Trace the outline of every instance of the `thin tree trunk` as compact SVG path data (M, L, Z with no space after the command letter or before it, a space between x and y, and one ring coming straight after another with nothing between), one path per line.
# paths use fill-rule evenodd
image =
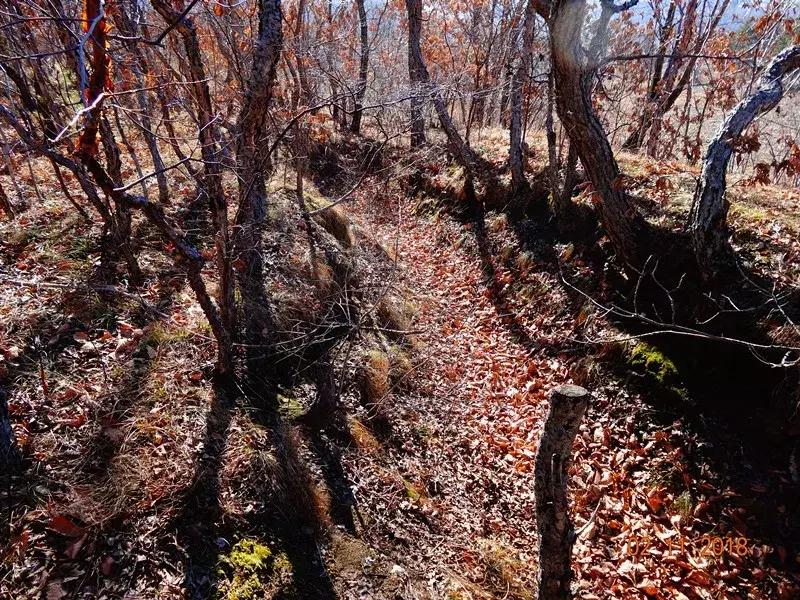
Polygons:
M511 77L511 97L509 166L512 178L512 193L516 193L528 186L524 171L524 160L522 130L522 116L523 94L530 68L530 55L535 35L535 9L533 0L529 0L526 5L525 14L522 27L523 31L522 45L519 59Z
M20 206L24 206L26 203L22 190L19 184L19 179L11 159L11 147L4 133L0 129L0 144L2 144L2 150L4 166L11 180Z
M70 191L65 182L59 166L51 160L51 164L62 192L70 203L87 223L93 222L90 216L81 205L77 203Z
M272 96L272 88L282 45L281 12L281 0L259 0L259 35L255 41L253 59L244 101L238 121L237 156L237 169L240 184L239 203L236 218L236 235L234 241L234 254L243 265L239 274L245 318L246 339L251 343L263 342L272 331L269 303L265 288L263 264L262 231L266 210L267 195L264 175L266 164L269 158L264 152L267 115Z
M156 87L156 96L159 103L161 114L161 118L167 132L167 136L168 142L178 160L182 162L183 166L187 171L197 182L202 187L203 182L201 177L196 168L192 166L187 157L180 147L170 111L167 97L163 89L160 85Z
M559 182L559 162L557 138L553 119L555 97L554 86L554 77L552 69L548 75L548 80L546 102L545 126L548 152L548 175L553 212L560 227L567 223L567 217L562 209L559 191L560 187Z
M20 458L10 420L7 399L4 391L0 388L0 471L8 476L18 472L20 464Z
M800 44L784 49L770 62L753 93L738 104L730 116L725 120L706 151L702 172L695 191L690 218L690 227L694 250L701 276L706 283L714 282L733 263L733 252L729 240L730 233L727 222L729 202L726 196L726 172L730 158L741 135L756 117L773 109L780 101L784 93L783 78L788 74L800 68Z
M363 108L363 103L366 91L369 59L369 51L368 24L364 0L356 0L359 20L360 36L360 46L359 79L355 94L355 107L351 123L351 132L355 134L360 134Z
M134 42L129 48L133 58L131 70L135 77L138 88L135 95L139 111L138 119L136 123L139 127L145 140L152 161L159 194L159 200L165 205L169 200L169 193L164 164L150 117L151 105L144 90L145 84L145 76L149 74L150 70L142 48ZM136 34L136 26L127 10L117 10L113 12L117 26L124 34L133 38Z
M215 239L217 266L220 279L218 300L222 321L230 336L235 330L235 302L233 277L230 256L229 230L226 198L222 188L220 161L221 157L214 133L214 114L211 101L211 96L196 27L191 19L173 8L167 0L153 0L152 5L167 23L175 23L175 29L182 39L188 66L188 76L192 82L190 86L196 105L199 128L198 134L201 146L201 153L204 165L203 190L208 196L211 207L212 218L216 232Z
M420 46L421 17L422 13L422 0L406 0L409 25L409 52L414 54L414 61L419 69L418 73L424 88L432 98L433 104L452 150L459 164L464 168L468 186L471 186L472 179L475 175L479 161L477 156L460 135L452 119L438 86L430 82L430 77L424 62Z
M426 143L424 112L426 93L427 71L424 64L420 50L420 43L422 20L422 0L406 0L408 19L408 59L409 77L412 89L410 102L411 108L410 116L411 122L411 148L418 148Z
M663 75L663 69L667 50L667 46L672 34L676 4L673 0L670 4L664 26L660 29L658 50L648 88L644 109L636 127L623 144L623 148L629 150L638 150L643 143L647 132L652 122L652 104L656 100L659 84Z
M16 215L13 205L6 194L4 189L0 183L0 211L4 212L9 219L14 219Z
M572 195L575 187L578 183L577 171L578 161L578 156L573 145L570 143L567 153L566 163L564 171L564 182L560 194L560 205L563 207L571 207Z

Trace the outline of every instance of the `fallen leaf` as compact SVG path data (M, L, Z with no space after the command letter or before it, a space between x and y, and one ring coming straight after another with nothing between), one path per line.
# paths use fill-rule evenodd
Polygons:
M69 518L63 515L56 515L51 517L48 523L48 528L67 537L78 537L84 535L84 528L83 528L76 524Z

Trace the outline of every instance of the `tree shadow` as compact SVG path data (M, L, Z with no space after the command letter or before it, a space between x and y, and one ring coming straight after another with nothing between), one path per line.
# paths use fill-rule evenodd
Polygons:
M235 382L228 380L215 382L211 404L207 416L203 450L181 514L177 520L179 543L185 555L185 574L184 587L187 597L201 599L213 597L221 584L219 566L220 557L236 536L253 538L267 544L274 552L284 554L291 566L291 581L280 586L273 598L287 598L332 599L337 597L318 544L325 526L325 507L303 453L302 443L297 430L280 415L276 388L272 383L252 374L252 369L248 379ZM244 524L234 525L226 516L221 505L220 492L220 474L234 411L246 415L267 434L267 445L275 460L273 472L265 475L257 487L259 508L248 514Z
M177 519L178 541L185 553L184 576L184 587L187 598L210 598L215 587L215 569L220 548L217 541L223 533L219 526L222 513L220 503L220 483L219 476L231 421L235 398L231 381L217 381L213 382L210 405L207 413L202 453L198 460L193 480L183 501L183 510Z
M358 535L358 528L363 529L365 525L353 492L353 482L348 476L343 467L341 459L342 455L339 444L348 445L355 443L343 423L333 423L325 430L319 430L311 432L311 448L319 461L324 479L331 496L330 516L335 524L354 536Z
M494 306L497 317L511 335L513 340L531 352L542 349L542 345L532 338L527 328L509 302L502 283L497 279L497 269L486 226L485 211L479 208L473 212L471 222L485 284L489 293L489 298Z

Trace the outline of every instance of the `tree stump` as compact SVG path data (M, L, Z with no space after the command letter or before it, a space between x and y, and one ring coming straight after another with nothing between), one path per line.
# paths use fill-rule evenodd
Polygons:
M574 385L564 385L556 388L549 393L550 408L540 440L535 463L535 489L537 525L539 540L539 569L538 574L539 600L571 599L570 586L572 572L570 564L574 533L569 519L567 489L569 467L573 442L590 399L589 391Z

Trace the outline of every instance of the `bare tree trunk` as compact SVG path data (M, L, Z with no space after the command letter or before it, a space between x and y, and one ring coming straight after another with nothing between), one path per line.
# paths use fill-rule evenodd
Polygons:
M668 44L672 36L673 26L676 4L673 0L670 4L664 25L660 27L657 55L654 62L652 75L649 83L644 110L635 129L623 143L623 149L638 150L643 143L647 132L652 122L653 104L656 100L660 82L663 75L663 70Z
M517 193L528 185L524 172L524 162L522 136L522 116L523 92L530 68L530 55L535 35L535 9L533 0L529 0L526 5L525 14L522 27L523 31L522 45L519 59L511 77L511 98L509 167L512 178L512 193Z
M726 196L726 170L735 146L743 132L756 117L776 107L784 94L783 77L800 67L800 44L788 48L777 55L767 67L753 93L737 105L733 112L724 122L706 150L702 172L695 191L690 217L690 227L694 250L701 276L706 283L715 281L732 262L734 254L729 242L729 230L727 222L729 202Z
M413 53L415 63L418 67L420 77L425 89L432 97L433 104L440 122L446 134L449 143L459 163L465 169L468 182L474 177L478 160L477 156L460 135L448 111L444 100L438 87L430 82L430 78L421 52L420 43L421 19L422 11L422 0L406 0L409 25L409 52ZM413 30L416 35L411 35Z
M94 29L89 46L91 50L91 73L88 77L88 86L84 100L87 108L75 155L88 169L95 181L99 184L95 173L89 166L89 159L94 164L100 165L96 158L101 143L105 154L107 167L103 172L109 180L109 186L101 186L107 198L113 205L113 218L108 221L112 245L104 248L112 258L121 253L126 262L131 281L135 284L141 283L143 277L131 244L131 219L130 208L124 203L118 202L115 194L108 191L121 186L121 162L119 149L109 124L102 112L102 94L107 83L109 62L106 51L108 25L100 0L86 0L84 7L87 21L83 27L87 30L91 22Z
M356 0L359 19L360 33L360 50L359 73L359 79L357 88L355 92L355 107L351 123L351 132L355 134L360 134L363 108L363 103L366 91L369 59L369 51L368 24L364 0Z
M59 166L51 160L50 162L52 166L61 190L64 195L70 203L87 223L92 223L92 219L82 206L75 200L65 182Z
M550 394L550 407L540 440L535 461L535 478L534 487L539 547L538 600L565 600L571 598L570 585L572 575L570 563L572 546L575 539L569 517L568 489L569 473L573 442L589 403L590 396L586 389L573 385L565 385L555 388Z
M272 98L272 88L283 41L281 23L282 17L280 0L259 0L259 25L258 36L255 41L253 59L243 106L238 120L237 167L240 185L239 202L236 218L236 234L234 240L234 250L238 260L242 261L243 267L239 274L244 312L246 316L246 339L251 343L257 343L266 339L272 331L270 309L265 287L263 266L262 231L266 210L267 195L264 175L266 164L269 158L264 151L268 109Z
M578 183L577 171L578 161L578 156L573 145L571 143L567 152L567 156L564 174L564 182L560 194L560 205L563 207L571 207L572 195L575 187Z
M173 120L171 115L167 97L161 85L156 86L156 97L159 103L162 121L167 132L168 142L175 155L183 164L189 174L197 181L198 185L202 188L203 181L197 169L188 162L188 158L181 148L178 139L173 123Z
M655 157L658 152L658 145L662 124L664 118L684 91L690 85L697 61L705 45L718 26L731 1L725 0L714 6L713 12L704 31L697 31L698 0L692 0L680 8L679 37L673 48L672 54L664 67L667 45L673 35L673 24L677 3L672 2L668 11L665 24L659 36L659 56L656 60L642 116L637 127L622 146L627 149L638 149L648 139L647 154ZM682 75L677 76L682 67Z
M211 101L211 96L196 28L192 20L187 16L174 9L168 0L153 0L152 5L167 23L176 23L175 29L182 38L189 70L188 77L192 83L190 87L196 104L199 127L198 134L201 146L201 155L204 163L203 190L207 195L211 206L212 218L216 232L215 241L218 271L220 279L218 300L222 321L230 336L235 330L235 301L232 268L230 257L229 229L226 198L222 188L221 173L221 158L215 137L214 114Z
M582 60L581 33L586 13L586 0L556 0L553 6L550 24L550 41L555 90L555 98L558 115L569 136L595 190L594 202L600 214L605 230L612 242L620 259L635 269L641 262L641 245L645 230L645 222L620 185L620 171L604 130L593 109Z
M408 64L412 95L410 100L411 108L410 118L411 122L411 148L418 148L426 143L424 112L426 93L427 71L424 64L420 50L420 43L422 19L422 0L406 0L408 19Z
M335 61L333 56L334 46L334 30L333 7L333 0L327 0L327 9L326 13L327 19L328 32L326 41L325 56L327 64L329 83L333 100L331 107L331 115L334 124L338 125L340 121L339 110L339 86L336 75L334 72L334 67Z
M551 200L554 215L559 226L563 228L567 218L558 199L560 198L559 189L559 161L557 139L553 118L555 93L554 90L554 77L552 69L548 75L548 81L546 103L545 125L548 153L548 177L550 186Z

